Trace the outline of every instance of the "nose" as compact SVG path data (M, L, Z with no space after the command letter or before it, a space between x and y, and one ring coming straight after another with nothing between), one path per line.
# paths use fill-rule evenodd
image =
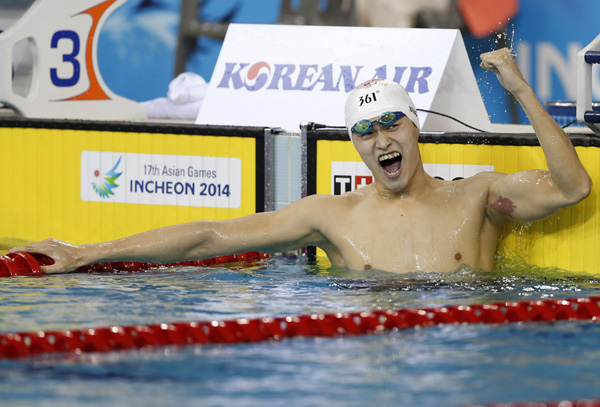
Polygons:
M378 149L385 150L389 147L391 143L391 139L387 132L383 131L379 130L377 130L376 139L376 146Z

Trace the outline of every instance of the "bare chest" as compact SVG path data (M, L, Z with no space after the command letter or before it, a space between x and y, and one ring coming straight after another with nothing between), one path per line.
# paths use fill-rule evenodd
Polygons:
M462 264L467 264L477 267L480 256L480 238L484 217L484 212L481 203L463 199L444 201L434 201L416 204L389 206L384 205L371 211L362 211L360 207L345 214L343 222L337 222L332 240L343 259L344 266L354 269L374 268L401 272L422 270L427 271L453 271Z

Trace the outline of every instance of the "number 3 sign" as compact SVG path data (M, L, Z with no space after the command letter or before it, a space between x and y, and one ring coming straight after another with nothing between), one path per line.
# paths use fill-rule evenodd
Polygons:
M37 0L19 21L0 35L0 101L10 106L25 117L82 119L119 120L145 118L148 114L143 106L131 100L119 96L111 92L102 80L98 67L96 50L98 37L102 26L108 15L127 0ZM15 49L23 49L24 44L32 54L33 63L30 86L24 91L14 84Z

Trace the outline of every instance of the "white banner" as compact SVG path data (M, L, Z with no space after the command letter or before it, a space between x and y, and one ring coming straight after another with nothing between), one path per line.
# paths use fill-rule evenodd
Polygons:
M231 24L212 76L204 103L196 120L196 124L271 126L297 132L302 121L310 121L329 125L344 126L343 111L347 94L358 84L374 78L384 78L398 82L406 88L418 109L435 110L454 117L479 128L491 131L491 125L459 30L265 25ZM422 112L418 112L423 131L463 131L467 128L451 120Z
M85 201L161 205L168 205L225 208L239 208L241 204L241 160L237 158L128 153L88 151L83 151L81 157L81 199Z

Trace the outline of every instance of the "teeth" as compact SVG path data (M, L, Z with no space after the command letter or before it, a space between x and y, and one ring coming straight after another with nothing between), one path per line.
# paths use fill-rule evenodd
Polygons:
M401 156L399 155L401 154L397 152L394 152L390 153L380 156L379 159L380 162L394 158Z

